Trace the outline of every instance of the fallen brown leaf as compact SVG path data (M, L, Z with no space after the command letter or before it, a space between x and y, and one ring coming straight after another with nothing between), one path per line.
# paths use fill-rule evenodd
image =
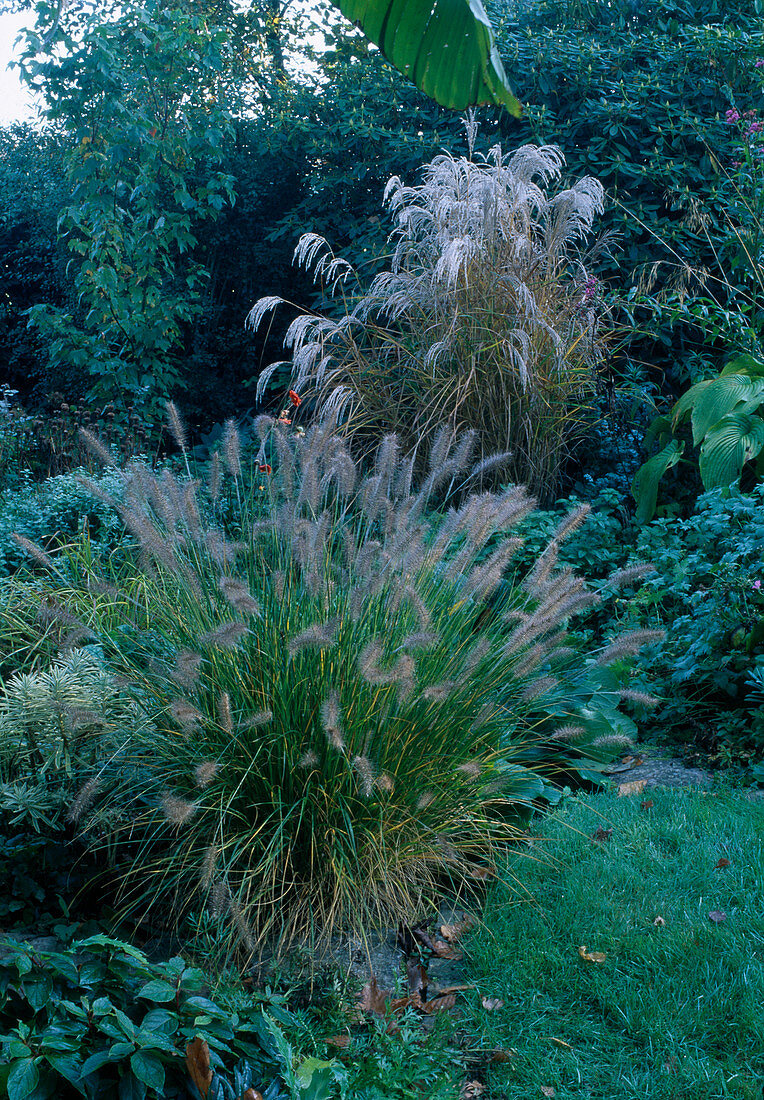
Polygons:
M579 946L578 951L580 958L588 962L597 963L601 963L605 962L607 957L605 953L599 952L589 952L586 946Z
M213 1076L210 1066L209 1050L207 1042L200 1037L196 1037L186 1046L186 1065L192 1081L204 1100L208 1093L212 1083Z
M475 919L466 914L462 920L455 923L440 925L440 935L447 941L452 944L458 942L467 931L474 927Z
M325 1038L325 1042L330 1045L343 1050L349 1046L351 1039L350 1035L346 1034L337 1034Z
M592 841L606 841L612 838L613 832L613 827L605 829L606 828L599 827L591 836Z
M550 1086L540 1086L541 1091L543 1095L551 1100L556 1096L556 1092L554 1088Z
M503 1063L510 1062L518 1055L518 1051L513 1048L506 1050L498 1048L490 1052L489 1061L495 1063Z
M456 994L452 993L448 994L441 994L434 997L427 1001L422 1003L421 1007L423 1012L427 1014L448 1010L454 1007L456 1003Z
M725 922L727 918L727 916L725 912L719 910L715 910L708 913L708 919L712 921L713 923L718 924Z
M433 952L436 957L449 960L458 961L462 959L464 954L446 941L438 938L433 941Z
M381 1016L385 1015L388 1000L391 995L389 991L383 991L379 989L376 976L371 974L370 980L364 986L358 999L360 1011L369 1012Z
M722 869L730 866L730 861L725 858L720 858L715 866L715 869Z
M476 1100L484 1094L486 1090L486 1086L478 1080L471 1080L464 1083L460 1091L460 1100Z
M640 808L644 811L651 810L654 806L654 800L647 800L640 803Z
M572 1051L573 1047L565 1041L554 1036L550 1036L549 1039L550 1041L562 1049L568 1051Z
M622 797L635 794L640 794L645 788L646 784L646 780L637 780L621 784L618 786L618 796Z
M481 999L483 1008L487 1011L495 1011L504 1007L505 1002L499 998L482 997Z
M472 878L478 881L486 881L495 874L495 868L488 866L473 864L467 865L467 874Z
M427 972L425 968L417 958L411 958L406 960L406 969L408 986L410 995L417 998L422 1002L427 999Z

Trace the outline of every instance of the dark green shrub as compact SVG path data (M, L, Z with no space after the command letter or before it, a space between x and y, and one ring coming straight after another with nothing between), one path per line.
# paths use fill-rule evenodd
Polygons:
M123 537L123 528L114 507L94 498L81 482L84 471L80 474L64 474L53 477L38 485L28 479L15 491L7 491L0 496L0 576L7 576L17 571L20 565L30 560L13 536L17 534L50 549L67 544L86 532L94 548L107 552L115 547ZM119 474L106 472L97 477L104 492L117 492L120 484Z
M761 704L764 667L764 487L758 486L747 496L733 489L726 498L719 489L700 496L694 514L687 519L657 519L640 531L639 552L653 562L657 573L646 579L633 607L643 621L666 628L666 640L643 661L662 703L655 714L656 727L681 740L719 754L720 760L764 754L764 709Z
M53 1096L80 1095L92 1100L116 1097L199 1099L186 1070L186 1047L197 1037L207 1042L213 1076L209 1100L232 1100L249 1088L257 1088L269 1100L284 1096L279 1081L280 1073L294 1073L292 1066L284 1067L276 1040L283 1037L256 997L237 996L237 1006L211 999L209 977L179 957L155 964L132 945L100 935L74 941L64 950L44 950L25 942L0 941L0 1042L3 1054L0 1072L0 1096L13 1100L41 1100ZM270 1013L289 1019L281 1008L272 1004Z

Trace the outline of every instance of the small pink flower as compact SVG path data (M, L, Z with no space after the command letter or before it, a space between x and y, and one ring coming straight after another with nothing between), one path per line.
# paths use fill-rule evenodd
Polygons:
M741 116L739 112L733 108L728 110L725 115L725 120L728 124L732 124L740 120Z
M762 583L760 579L756 579L758 580L754 581L752 587L754 591L760 591L762 587Z
M764 59L758 59L755 63L754 67L758 69L764 67Z
M752 136L764 130L764 122L757 121L751 123L745 131L745 136L748 137Z

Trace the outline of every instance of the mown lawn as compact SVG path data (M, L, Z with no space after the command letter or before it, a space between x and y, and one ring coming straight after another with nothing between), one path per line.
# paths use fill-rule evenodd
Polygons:
M469 941L471 976L479 991L471 1000L469 1024L487 1048L502 1052L488 1073L486 1098L556 1098L716 1100L725 1097L758 1100L764 1095L764 802L748 800L741 792L703 793L665 790L622 798L614 794L573 801L547 821L543 835L526 854L511 861L487 901L483 925ZM581 947L606 958L590 962L579 955ZM487 1011L482 999L505 1002ZM518 899L519 882L528 895Z

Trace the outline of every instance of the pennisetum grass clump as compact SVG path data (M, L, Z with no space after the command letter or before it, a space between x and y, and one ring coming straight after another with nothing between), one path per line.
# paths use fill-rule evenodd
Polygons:
M96 602L87 625L98 638L109 670L152 721L134 726L87 802L119 809L129 828L132 862L125 894L135 906L172 902L178 913L203 911L249 953L264 942L325 941L337 930L361 933L413 918L449 890L464 894L493 865L498 849L517 836L518 812L547 791L543 771L561 760L609 759L605 735L623 733L591 719L591 675L612 677L608 697L615 712L624 681L570 644L565 624L600 598L569 570L555 565L560 542L584 516L565 519L529 574L515 576L511 566L520 541L512 532L534 504L521 487L485 492L471 459L475 433L439 432L421 478L395 437L385 437L370 468L361 471L330 420L298 436L276 421L259 418L257 429L268 459L248 489L235 427L227 428L223 466L214 462L205 481L127 466L119 510L138 547L134 567L117 578L122 622ZM241 506L228 529L214 517L221 491ZM634 635L624 643L630 653L641 640Z

